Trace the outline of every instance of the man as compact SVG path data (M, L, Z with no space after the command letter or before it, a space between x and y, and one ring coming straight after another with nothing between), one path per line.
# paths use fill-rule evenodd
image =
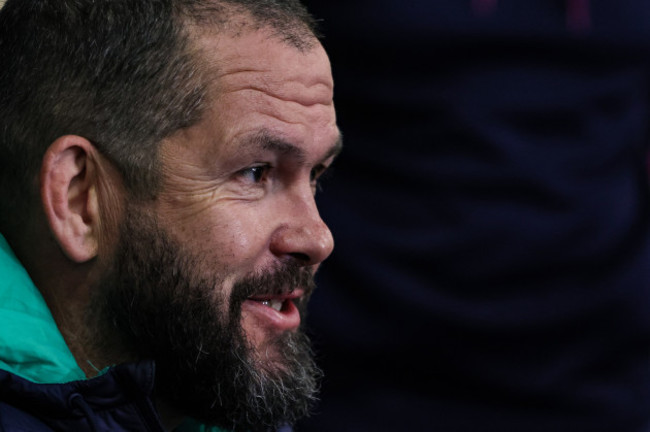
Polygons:
M0 12L0 179L0 229L2 240L0 299L0 430L200 430L188 418L231 430L270 430L308 414L318 376L306 339L299 329L317 265L333 250L331 234L319 216L313 199L318 180L341 148L332 101L332 80L327 56L314 35L312 19L296 1L196 0L9 0Z

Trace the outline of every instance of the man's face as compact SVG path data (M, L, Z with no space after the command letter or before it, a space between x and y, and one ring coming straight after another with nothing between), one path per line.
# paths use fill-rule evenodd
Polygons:
M204 39L203 49L213 57L216 68L212 108L199 125L180 133L162 145L162 155L165 183L155 211L164 227L182 244L208 261L207 270L225 276L221 289L230 291L234 283L252 272L268 271L287 263L297 263L313 270L331 253L333 246L331 233L319 216L314 199L316 182L335 157L339 137L332 99L333 85L328 58L320 45L308 52L303 53L260 30L236 38L224 37ZM269 336L293 330L299 325L299 317L288 299L303 292L299 289L289 296L261 296L243 303L242 325L249 341L259 349L264 348ZM263 303L264 299L280 309L279 313Z
M200 123L166 140L161 146L164 186L154 203L129 205L113 267L105 276L93 307L105 326L116 326L127 352L156 359L162 396L187 413L231 427L252 428L304 415L315 388L315 369L304 337L299 331L301 312L313 285L312 274L333 249L332 235L319 216L314 199L316 182L340 148L332 98L333 85L327 56L320 45L303 53L261 30L233 37L204 38L201 45L214 71L212 106Z

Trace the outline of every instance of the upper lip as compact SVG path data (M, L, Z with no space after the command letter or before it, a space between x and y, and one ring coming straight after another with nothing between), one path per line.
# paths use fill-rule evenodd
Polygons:
M258 301L265 300L292 300L300 298L304 295L304 289L296 289L290 292L278 294L256 294L249 297L249 299Z

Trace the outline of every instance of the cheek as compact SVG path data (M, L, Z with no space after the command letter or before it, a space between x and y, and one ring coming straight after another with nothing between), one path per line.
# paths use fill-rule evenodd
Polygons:
M186 221L185 228L180 233L186 244L190 244L192 249L205 257L207 261L213 264L219 263L225 268L239 277L246 275L258 268L268 248L272 229L263 218L259 218L254 210L243 206L245 208L222 208L203 213L192 220Z

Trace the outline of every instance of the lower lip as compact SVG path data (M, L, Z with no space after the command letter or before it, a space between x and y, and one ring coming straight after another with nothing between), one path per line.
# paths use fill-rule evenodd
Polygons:
M268 328L278 331L288 331L295 330L299 327L301 319L299 311L293 301L286 299L280 312L268 306L264 305L260 301L246 300L242 305L242 312L253 315L261 324Z

